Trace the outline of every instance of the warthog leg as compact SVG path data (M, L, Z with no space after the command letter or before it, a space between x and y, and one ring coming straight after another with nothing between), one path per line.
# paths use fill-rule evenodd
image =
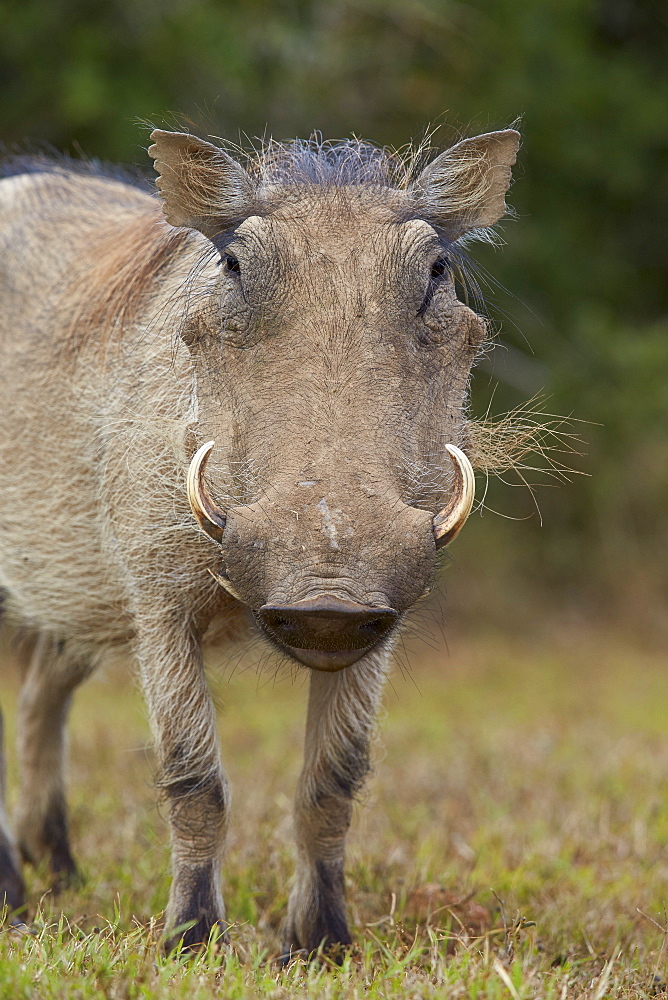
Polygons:
M48 853L57 885L65 884L75 876L76 870L69 843L64 783L65 727L74 689L90 673L90 663L71 653L65 644L49 636L39 635L33 644L19 699L17 725L17 744L20 772L20 788L16 816L17 842L25 859L35 863Z
M351 820L353 798L360 789L369 770L369 743L385 678L385 655L373 652L357 664L335 673L315 672L311 675L304 764L299 781L295 807L295 827L298 855L296 878L289 902L284 941L285 958L299 948L313 953L320 945L334 950L351 942L345 913L344 880L345 840Z
M24 907L25 903L25 890L16 849L8 826L4 808L5 804L5 772L3 726L2 714L0 712L0 908L6 905L10 913L11 920L16 923L16 918L11 916Z
M215 727L215 716L203 669L200 647L187 624L161 621L138 645L137 652L158 758L158 782L168 806L172 848L172 883L166 918L166 947L169 951L182 940L184 948L193 949L207 942L213 928L217 926L224 937L225 913L220 884L220 873L227 821L227 784L221 765Z

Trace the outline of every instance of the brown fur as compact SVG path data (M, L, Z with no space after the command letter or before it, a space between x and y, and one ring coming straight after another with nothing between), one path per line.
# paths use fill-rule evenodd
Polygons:
M516 132L495 133L447 151L421 173L397 167L397 160L362 143L272 145L248 170L214 147L191 136L157 132L153 148L168 225L160 221L155 199L116 181L55 168L0 182L0 400L0 579L9 620L31 637L25 647L26 677L17 724L22 772L17 831L22 853L34 861L47 852L57 878L74 872L68 841L63 785L64 725L73 690L111 648L130 648L136 660L156 743L158 783L169 809L173 875L167 918L169 929L191 921L184 944L194 947L225 920L219 874L228 815L228 793L201 656L204 641L252 629L262 607L288 605L319 595L368 609L391 608L396 623L423 594L437 569L432 519L450 497L452 474L445 444L471 445L465 410L470 370L485 334L485 323L456 298L452 274L459 264L461 229L477 231L499 219L518 140ZM350 940L343 894L344 847L352 800L368 772L368 746L394 639L391 635L359 652L359 660L338 673L312 673L304 763L294 812L299 861L286 922L286 950L345 945ZM228 519L220 546L201 534L187 506L184 477L194 448L211 438L217 442L209 467L211 490ZM8 828L0 824L0 873L8 900L19 906L21 881ZM230 581L234 597L219 587L207 569Z
M90 243L90 263L74 276L70 289L72 314L64 346L67 352L78 351L85 337L95 337L101 352L105 352L132 322L159 280L162 273L192 238L187 231L175 229L165 224L156 206L154 211L120 220L94 236Z

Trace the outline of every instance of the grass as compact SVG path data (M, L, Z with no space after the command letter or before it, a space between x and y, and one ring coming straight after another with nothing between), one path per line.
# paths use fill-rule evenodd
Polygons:
M276 964L292 866L291 796L299 766L306 690L303 674L279 679L212 663L212 683L220 713L220 732L235 797L224 883L234 945L229 955L214 948L190 963L160 957L160 917L168 892L168 837L151 785L151 756L142 701L122 666L97 675L80 692L72 714L70 784L72 839L86 882L53 898L45 871L26 871L35 909L32 933L0 932L0 998L158 998L265 997L372 998L634 998L660 995L668 976L668 736L666 729L668 674L662 654L607 635L572 631L568 636L544 636L541 642L481 634L453 639L449 650L420 650L407 677L397 670L388 693L375 755L375 772L357 812L349 846L348 900L356 944L341 968L297 962L283 971ZM8 664L2 675L6 727L11 731L16 679Z

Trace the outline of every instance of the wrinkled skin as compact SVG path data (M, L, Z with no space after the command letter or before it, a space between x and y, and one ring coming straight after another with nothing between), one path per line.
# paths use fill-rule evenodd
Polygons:
M69 845L63 779L63 731L73 691L110 648L130 648L138 664L156 745L159 785L166 802L172 842L172 885L167 913L167 946L180 926L185 947L195 947L226 922L219 876L228 816L228 793L200 651L206 640L226 641L254 628L287 659L312 667L304 762L296 797L295 821L298 861L285 927L285 952L350 943L344 900L344 850L352 803L369 769L368 747L394 637L405 614L431 585L437 565L433 518L449 499L453 474L445 445L466 446L465 401L471 366L484 334L484 323L456 298L451 266L461 235L499 220L519 138L510 131L464 141L441 155L409 184L394 188L381 156L353 146L276 148L249 173L219 149L190 136L156 131L153 146L166 221L161 221L156 199L118 182L55 167L0 182L0 400L0 581L9 620L23 629L25 676L17 726L22 776L14 840L0 810L0 886L15 912L26 908L17 854L35 862L46 854L58 882L76 872ZM201 533L186 503L185 474L198 446L216 441L206 474L224 529L216 542ZM48 531L35 528L47 495Z

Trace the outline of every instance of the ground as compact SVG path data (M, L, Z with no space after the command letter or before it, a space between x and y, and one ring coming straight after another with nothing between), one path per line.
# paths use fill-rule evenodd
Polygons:
M600 629L563 628L532 639L477 633L419 648L392 676L375 750L374 773L356 814L349 850L347 892L356 945L341 968L297 962L283 971L276 963L292 865L291 796L300 762L307 671L275 676L269 667L259 674L240 658L211 657L211 682L219 706L221 739L234 791L234 811L224 878L233 945L231 953L212 948L193 962L162 959L159 949L160 921L168 890L168 836L151 782L152 767L144 708L127 669L122 664L98 674L79 693L72 716L69 778L73 842L85 882L53 897L45 870L27 872L34 919L30 934L0 931L0 1000L67 998L302 998L578 998L657 997L668 979L668 730L668 671L660 651ZM17 681L8 655L3 670L3 705L11 741ZM10 753L10 802L17 782Z

